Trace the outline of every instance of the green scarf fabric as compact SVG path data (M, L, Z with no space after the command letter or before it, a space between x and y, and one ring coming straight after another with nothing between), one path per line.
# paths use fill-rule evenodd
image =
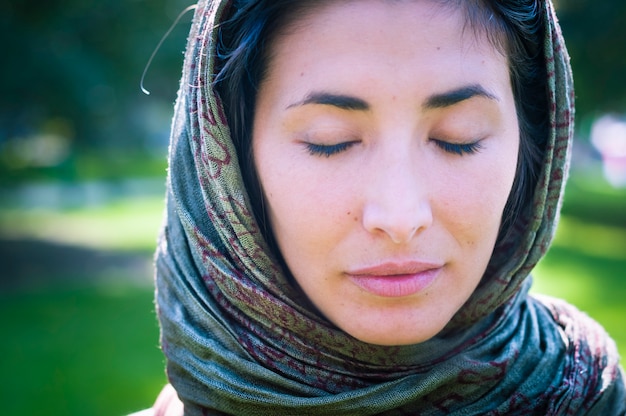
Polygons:
M533 214L496 248L490 267L476 291L450 323L445 333L419 345L396 347L375 346L354 340L307 306L308 302L294 289L268 249L253 216L221 103L211 87L215 64L216 25L223 20L229 1L199 1L188 44L171 137L166 217L157 252L157 304L168 377L185 406L185 414L282 415L478 415L530 414L553 415L587 414L618 415L626 413L626 397L616 347L599 325L562 301L528 296L531 270L548 249L556 224L568 166L573 130L573 89L568 57L551 4L545 2L546 33L545 50L548 67L551 128L540 179L535 192Z

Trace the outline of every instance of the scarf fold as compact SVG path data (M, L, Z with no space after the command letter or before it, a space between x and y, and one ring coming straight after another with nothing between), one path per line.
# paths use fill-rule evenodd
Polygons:
M626 404L616 347L599 325L562 301L528 296L531 270L548 249L556 226L568 165L573 132L573 89L569 61L551 3L545 2L546 36L545 47L548 75L551 127L541 175L535 193L533 215L495 250L493 261L480 286L451 322L446 334L413 346L385 347L363 343L342 332L309 307L308 301L290 283L270 253L251 212L235 150L220 101L211 86L215 65L216 25L225 18L229 1L199 1L186 50L184 70L175 110L170 147L166 219L157 250L157 302L163 352L166 356L168 377L185 406L185 414L288 415L328 415L421 414L425 415L520 414L625 414Z

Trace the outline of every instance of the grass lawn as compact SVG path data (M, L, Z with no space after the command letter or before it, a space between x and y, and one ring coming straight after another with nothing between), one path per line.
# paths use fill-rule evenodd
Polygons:
M150 199L120 201L103 207L68 211L0 210L0 238L46 241L62 246L83 248L69 262L87 258L89 262L76 271L80 276L67 280L51 271L29 268L31 275L19 277L25 281L9 290L0 288L0 332L4 335L0 347L0 367L4 376L0 386L0 401L3 405L3 414L14 415L60 414L67 415L121 415L150 406L165 381L164 361L158 346L158 328L154 311L150 268L133 270L126 267L103 268L97 261L101 252L135 256L149 263L162 213L162 197ZM549 254L536 269L534 291L565 298L598 320L616 340L623 357L626 353L626 262L626 228L623 224L626 205L626 193L622 192L590 198L581 197L575 189L571 204L566 209L556 240ZM612 213L604 215L601 206L609 206ZM591 211L596 216L590 220L580 216L581 211L587 217ZM590 203L600 207L595 211L584 204ZM10 280L15 276L5 276L1 279ZM40 253L30 253L35 260Z
M0 281L0 333L4 334L0 349L0 367L4 376L0 386L0 400L3 404L3 415L124 415L150 406L166 381L164 359L159 347L159 331L154 308L151 258L154 251L157 232L162 219L163 197L121 201L101 207L63 211L29 210L0 210L0 238L6 243L0 246L0 260L4 265ZM23 248L13 252L7 250L15 246L33 247L17 267L13 257L22 255Z
M150 406L165 381L163 356L158 348L158 330L150 290L124 287L90 288L65 288L37 293L0 295L0 330L5 336L0 348L3 379L0 395L3 405L3 415L122 415Z

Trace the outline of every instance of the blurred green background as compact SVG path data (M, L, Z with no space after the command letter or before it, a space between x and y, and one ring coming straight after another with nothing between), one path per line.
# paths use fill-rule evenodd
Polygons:
M180 0L111 0L103 3L84 0L53 0L45 2L7 1L0 3L0 37L3 47L0 83L0 332L3 340L0 344L0 401L5 415L119 415L150 406L166 379L153 303L152 258L162 214L168 133L191 13L183 18L160 49L145 79L150 96L141 93L138 81L154 47L178 14L190 3ZM555 244L535 272L535 291L565 298L601 322L618 343L622 356L626 353L626 182L626 58L623 52L626 34L620 24L626 21L626 1L558 0L558 11L571 55L577 89L578 123L572 174Z

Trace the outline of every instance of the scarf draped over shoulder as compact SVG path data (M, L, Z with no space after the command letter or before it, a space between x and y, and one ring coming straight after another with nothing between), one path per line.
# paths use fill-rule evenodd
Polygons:
M198 3L188 42L171 135L166 216L156 255L157 310L161 328L161 344L167 360L167 375L189 415L218 414L249 415L498 415L521 414L562 415L586 414L613 415L626 413L624 386L615 345L599 325L563 301L529 296L530 272L547 250L555 229L568 168L573 132L573 88L569 60L551 3L543 3L546 23L545 50L548 78L551 128L531 215L494 251L491 267L472 296L452 320L444 334L417 345L398 347L375 346L351 338L313 310L289 281L265 243L252 213L222 105L212 86L216 62L216 25L225 18L230 2L202 0Z

